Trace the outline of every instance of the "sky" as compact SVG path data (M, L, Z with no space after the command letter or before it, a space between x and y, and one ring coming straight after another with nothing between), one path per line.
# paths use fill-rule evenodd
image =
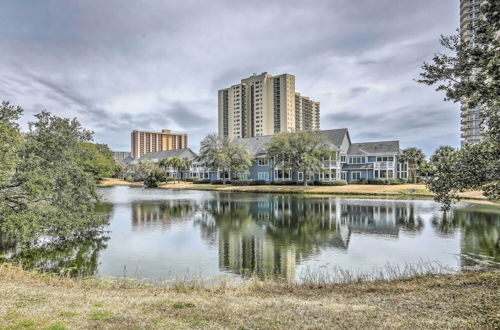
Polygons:
M168 129L189 134L189 147L197 151L200 139L207 134L217 132L217 90L227 87L254 73L268 72L273 75L288 73L296 75L296 91L321 103L321 129L348 128L353 142L399 139L401 148L417 146L429 155L440 145L459 146L459 105L443 101L444 95L432 87L416 83L423 61L430 61L434 53L442 51L438 36L454 34L459 24L459 0L290 0L214 1L170 0L85 0L0 0L0 99L22 106L26 110L21 124L25 128L34 115L44 109L63 117L77 117L84 126L94 131L94 141L107 144L114 150L130 150L130 132L135 129L156 131Z

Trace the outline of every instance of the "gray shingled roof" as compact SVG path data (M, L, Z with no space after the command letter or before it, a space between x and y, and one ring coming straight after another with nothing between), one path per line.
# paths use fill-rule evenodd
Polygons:
M398 154L400 150L399 145L399 141L382 141L378 142L373 142L355 143L351 144L348 150L347 155L365 155L388 154L389 153Z
M179 158L183 158L194 159L196 155L191 149L187 148L185 149L181 149L171 150L156 152L148 153L144 155L139 159L142 160L148 160L154 162L158 162L162 159L166 159L175 157Z
M273 135L268 135L264 136L235 139L234 141L246 147L252 155L256 156L265 155L265 148L268 142L272 139ZM318 131L332 147L332 149L337 150L342 143L344 136L349 133L345 127L341 129L337 129L327 130Z

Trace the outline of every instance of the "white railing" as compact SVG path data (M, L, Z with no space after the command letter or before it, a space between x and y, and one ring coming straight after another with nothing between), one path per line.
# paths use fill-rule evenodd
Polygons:
M374 165L374 169L390 169L394 168L395 164L395 162L393 161L383 161L381 162L375 162Z

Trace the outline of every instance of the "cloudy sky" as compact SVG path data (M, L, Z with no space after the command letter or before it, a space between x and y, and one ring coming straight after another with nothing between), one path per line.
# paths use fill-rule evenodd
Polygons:
M402 147L417 146L429 153L442 144L459 146L459 106L443 101L443 95L415 82L422 62L441 49L438 40L440 34L453 34L458 26L458 0L283 0L221 1L161 0L94 0L78 1L0 0L0 98L22 106L26 112L23 125L43 108L61 116L76 117L95 133L95 140L118 150L130 150L130 133L133 129L158 130L165 128L189 134L190 147L197 149L201 137L217 130L217 90L238 82L241 78L266 71L271 74L290 73L296 75L296 91L321 102L321 129L348 127L354 142L400 139Z

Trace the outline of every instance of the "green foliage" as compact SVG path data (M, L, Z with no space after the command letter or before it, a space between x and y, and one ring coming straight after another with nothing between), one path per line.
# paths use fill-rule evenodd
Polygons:
M265 185L267 181L263 180L232 180L231 183L232 185L237 186L244 186L261 185Z
M188 170L190 167L192 162L186 158L182 159L176 157L166 159L162 159L159 164L160 167L164 167L165 169L170 168L173 170L177 179L180 179L183 170ZM173 181L175 182L175 177Z
M403 150L401 156L399 157L399 161L404 162L408 164L408 168L409 174L413 182L416 183L416 179L417 171L419 167L425 160L425 155L422 150L414 147L410 147Z
M135 164L129 164L125 173L125 177L127 178L127 181L134 182L136 182L143 181L153 169L157 168L155 164L151 162L147 161L141 161Z
M2 129L0 135L0 153L2 177L0 184L0 231L13 239L27 243L31 243L41 236L57 239L72 239L103 224L106 220L94 213L94 202L99 199L96 189L95 178L82 164L81 145L91 141L92 133L84 129L76 119L71 120L54 116L45 110L35 116L36 120L29 123L29 131L22 135L16 123L22 113L22 109L13 107L4 101L0 109L0 114Z
M271 184L272 185L286 186L289 185L297 185L297 182L291 181L272 181Z
M391 185L406 184L408 180L404 179L368 179L366 183L368 184L379 185ZM414 180L414 181L418 181L418 177L417 176Z
M311 172L321 172L323 159L335 158L336 154L327 142L323 139L319 133L308 131L301 131L294 133L281 133L274 136L268 144L266 149L268 156L275 159L275 166L282 166L284 170L290 169L294 172L303 171L304 178L308 178ZM304 180L304 185L307 185L307 180Z
M101 181L103 178L110 177L114 176L118 170L118 165L113 158L111 151L107 145L103 144L95 144L87 142L81 143L81 161L86 171L93 174L97 182Z
M211 182L211 180L209 179L201 179L197 180L195 180L194 179L193 184L210 184Z
M335 180L333 181L316 181L315 180L314 185L323 186L342 186L347 185L347 181L345 180Z
M155 168L150 172L147 175L144 180L144 186L150 188L157 188L161 182L165 182L166 180L165 172L159 168Z
M479 19L474 26L475 36L472 42L464 40L458 35L447 37L441 37L441 44L447 49L446 53L440 53L435 55L432 63L424 63L421 78L418 82L437 86L436 90L446 92L446 100L460 103L469 108L479 107L480 111L480 118L485 131L480 142L474 145L467 145L456 151L448 147L439 149L431 160L427 185L430 190L436 194L436 200L442 203L445 210L449 209L453 199L458 199L457 192L473 189L483 189L483 193L490 199L497 199L500 194L498 182L500 178L500 96L500 33L500 2L489 0L481 3L481 11L484 19Z
M198 159L206 167L212 169L219 169L224 173L228 173L231 179L231 172L236 173L246 173L252 162L252 158L247 149L243 145L233 142L226 138L220 138L215 134L209 134L201 141ZM225 175L223 175L222 183L226 183Z

